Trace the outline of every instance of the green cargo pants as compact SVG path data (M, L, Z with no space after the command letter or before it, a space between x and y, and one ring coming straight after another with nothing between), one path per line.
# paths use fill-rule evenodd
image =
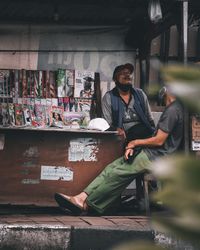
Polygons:
M119 198L123 190L131 183L138 173L142 172L145 170L151 170L151 162L145 152L141 151L136 157L132 163L130 164L125 161L123 157L121 157L114 161L110 164L106 166L104 170L86 187L84 191L88 194L87 200L87 204L96 211L101 214L105 212L116 199Z

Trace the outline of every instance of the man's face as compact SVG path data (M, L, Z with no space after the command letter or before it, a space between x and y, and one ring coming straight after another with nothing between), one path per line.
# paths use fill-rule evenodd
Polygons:
M132 83L133 77L133 76L129 69L124 69L120 71L116 74L116 79L119 83L124 84L128 84Z
M91 82L86 80L84 84L84 90L90 90L91 88Z

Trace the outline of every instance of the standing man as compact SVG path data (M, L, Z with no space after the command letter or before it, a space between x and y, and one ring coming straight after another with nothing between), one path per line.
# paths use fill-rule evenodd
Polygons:
M104 170L79 194L75 196L69 196L62 194L56 193L55 198L59 205L69 210L73 213L76 214L86 211L90 208L101 214L102 214L116 201L128 184L132 182L136 175L146 170L151 170L151 162L157 158L174 153L179 147L181 143L183 134L183 109L181 105L174 95L164 86L159 93L160 98L164 101L166 108L162 114L158 123L155 134L152 137L144 139L136 139L129 142L126 148L124 157L119 158L110 164L106 166ZM142 147L142 151L138 154L130 164L127 161L130 155L133 155L135 150L138 146Z
M132 85L134 68L132 64L128 63L126 64L117 66L114 70L113 75L113 79L116 85L111 91L106 92L102 100L102 107L103 117L108 123L112 129L117 130L120 135L124 136L124 138L128 137L128 141L135 138L145 138L151 135L154 131L154 122L152 116L151 111L147 97L141 89L135 88Z

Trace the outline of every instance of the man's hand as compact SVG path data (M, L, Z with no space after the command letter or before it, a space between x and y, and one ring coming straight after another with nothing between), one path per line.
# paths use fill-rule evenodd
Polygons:
M117 128L116 130L118 131L118 135L123 137L123 139L126 139L126 135L124 130L121 128Z
M132 149L126 149L124 156L125 160L128 160L129 157L133 155L134 150Z
M136 146L136 140L133 140L131 141L127 144L126 149L134 149Z
M133 140L129 142L126 147L125 154L124 156L127 161L129 157L133 155L135 146L137 146L135 144L135 140Z

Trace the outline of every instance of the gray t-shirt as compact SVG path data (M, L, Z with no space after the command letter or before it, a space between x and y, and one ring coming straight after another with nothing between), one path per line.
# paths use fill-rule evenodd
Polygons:
M122 99L121 100L121 101L123 105L124 111L122 123L123 123L123 127L125 130L126 131L135 125L141 123L141 121L135 110L133 106L134 104L134 96L132 95L130 102L129 101L128 105L124 103ZM109 91L104 94L102 101L102 106L103 118L107 121L110 126L112 126L113 121L112 120L112 114L111 101L111 97ZM151 111L147 97L145 93L141 90L140 90L144 97L145 109L145 114L147 117L149 121L153 121L153 117L152 116Z
M144 148L145 153L146 153L150 160L154 160L155 158L170 154L176 151L179 147L181 143L183 135L183 127L184 123L183 118L183 109L181 105L178 101L175 101L169 105L164 111L159 120L156 131L159 129L169 134L165 142L162 146L156 147L150 147Z

